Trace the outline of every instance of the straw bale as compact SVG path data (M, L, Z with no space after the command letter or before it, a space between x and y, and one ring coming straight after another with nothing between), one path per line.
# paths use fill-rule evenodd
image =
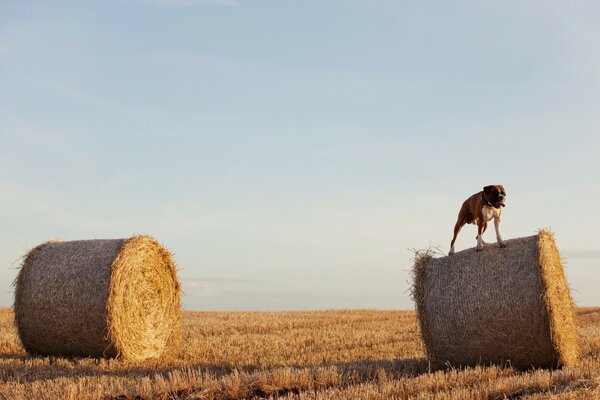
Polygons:
M31 354L64 356L121 357L126 360L137 361L160 355L178 325L180 305L180 284L177 278L175 265L169 252L150 236L135 236L128 239L102 240L90 240L44 243L30 251L24 258L24 262L15 282L15 319L20 339L26 350Z
M412 293L416 306L420 328L428 357L435 367L446 365L461 366L496 363L525 369L535 367L550 368L573 365L577 360L579 351L574 316L574 307L561 260L553 235L548 230L540 230L537 235L509 240L505 249L491 245L478 252L473 249L464 250L451 256L435 258L433 251L421 251L416 253L413 274L414 279Z

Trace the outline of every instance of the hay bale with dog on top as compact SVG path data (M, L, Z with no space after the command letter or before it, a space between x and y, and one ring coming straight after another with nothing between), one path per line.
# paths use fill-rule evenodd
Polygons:
M506 241L507 247L486 246L481 252L471 248L451 255L434 259L432 251L418 251L415 257L412 294L415 301L419 324L428 357L435 368L446 365L467 366L492 363L512 366L521 369L536 367L551 368L573 365L578 358L579 351L574 316L574 307L561 260L553 235L548 230L541 230L535 235Z
M135 236L128 239L68 241L64 242L52 241L41 244L26 255L15 283L15 296L14 305L16 326L23 346L30 354L64 356L114 357L119 356L125 360L136 361L158 356L162 353L178 324L180 309L180 285L176 273L176 267L168 250L150 236Z

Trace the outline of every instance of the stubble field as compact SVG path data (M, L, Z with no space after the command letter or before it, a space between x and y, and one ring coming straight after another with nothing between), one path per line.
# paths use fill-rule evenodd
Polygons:
M494 366L433 371L429 368L419 336L415 313L411 311L374 311L366 310L268 313L234 312L183 312L181 324L181 333L161 359L137 363L100 359L77 359L28 356L20 345L13 324L13 310L0 308L0 399L250 399L271 398L300 399L528 399L600 399L600 308L578 308L577 317L583 357L576 367L553 371L549 370L516 371L509 367Z

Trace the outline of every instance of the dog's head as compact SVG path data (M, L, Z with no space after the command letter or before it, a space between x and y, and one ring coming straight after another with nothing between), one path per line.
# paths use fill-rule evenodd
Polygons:
M483 188L483 196L485 201L489 204L496 208L505 207L506 193L502 185L490 185Z

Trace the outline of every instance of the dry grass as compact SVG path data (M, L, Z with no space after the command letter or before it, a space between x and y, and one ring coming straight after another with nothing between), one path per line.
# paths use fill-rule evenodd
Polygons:
M600 308L581 308L576 312L583 359L574 366L559 370L544 370L520 371L496 366L430 371L419 336L415 313L406 311L341 311L266 313L247 313L185 312L182 317L183 329L178 341L162 359L137 362L101 359L77 359L28 356L19 343L13 325L13 310L0 309L0 399L231 399L254 398L319 399L411 399L544 399L600 399Z

